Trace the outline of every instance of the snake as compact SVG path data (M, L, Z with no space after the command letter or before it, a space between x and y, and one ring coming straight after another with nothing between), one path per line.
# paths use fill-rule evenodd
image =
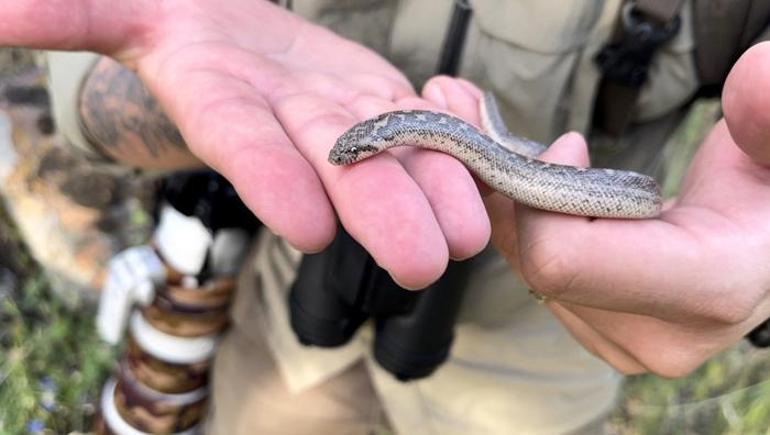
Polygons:
M487 91L479 101L479 110L483 132L466 121L446 113L428 110L402 110L388 112L356 124L339 137L329 153L329 162L334 165L348 165L356 163L396 146L413 146L445 153L460 161L481 180L494 190L518 202L537 209L573 215L600 218L645 219L660 215L662 201L659 185L652 177L632 171L604 168L580 167L550 163L537 158L547 148L542 144L510 133L504 122L493 94Z

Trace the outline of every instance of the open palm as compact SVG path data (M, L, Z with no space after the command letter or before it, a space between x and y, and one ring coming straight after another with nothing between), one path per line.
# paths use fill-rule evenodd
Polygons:
M303 251L317 251L334 237L337 215L346 228L396 280L408 287L423 287L441 275L449 257L465 258L481 250L489 237L489 222L472 178L457 161L437 153L411 152L383 156L350 168L335 168L325 161L336 138L361 118L400 107L427 107L429 103L416 97L406 78L376 54L265 1L237 0L223 3L214 1L44 2L30 0L16 2L0 11L0 43L56 49L86 49L110 55L136 71L179 128L192 153L230 179L247 205L272 230Z

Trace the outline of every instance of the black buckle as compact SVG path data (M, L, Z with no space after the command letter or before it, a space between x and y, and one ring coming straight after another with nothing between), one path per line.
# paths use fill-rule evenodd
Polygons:
M647 80L652 57L657 49L672 39L678 32L681 26L681 20L678 15L666 23L657 22L646 16L637 9L635 2L631 1L624 5L622 12L622 34L618 41L606 45L596 56L595 60L605 78L620 85L636 89L640 88Z

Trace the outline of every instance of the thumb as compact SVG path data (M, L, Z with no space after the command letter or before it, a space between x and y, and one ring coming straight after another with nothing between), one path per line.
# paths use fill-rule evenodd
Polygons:
M573 217L559 214L540 211L518 204L514 205L513 201L497 193L484 199L492 224L492 239L495 245L516 269L520 271L520 257L519 236L536 222L547 223L553 220L576 219ZM574 132L565 134L556 140L538 159L552 163L581 166L588 166L589 160L586 142L580 134Z
M579 224L585 222L587 218L558 213L548 212L517 204L516 209L516 215L517 232L521 235L526 236L542 231L549 232L553 230L564 231L563 226L567 224ZM585 167L590 165L587 145L583 137L577 133L571 132L563 135L554 142L539 158L544 161L557 164ZM555 226L560 228L552 228Z
M770 41L756 45L745 52L733 67L726 81L722 98L722 102L726 120L731 135L736 144L758 164L770 166Z
M541 160L551 163L584 167L591 165L586 142L584 138L579 133L573 132L569 132L560 137L542 154L538 158Z
M526 281L539 291L544 290L533 282L533 275L543 275L549 273L543 265L556 258L575 258L579 247L570 245L569 240L574 237L580 240L582 236L585 224L589 222L588 218L544 211L525 206L521 204L516 204L515 229L517 236L517 253L518 265ZM551 163L584 167L589 165L589 159L587 145L583 137L577 133L567 133L558 139L540 156L541 160Z

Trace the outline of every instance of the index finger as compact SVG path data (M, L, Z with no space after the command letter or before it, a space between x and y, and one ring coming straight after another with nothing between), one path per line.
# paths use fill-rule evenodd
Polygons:
M448 261L448 247L436 217L428 200L418 185L392 155L384 154L348 167L336 167L328 163L328 153L338 137L357 122L355 116L340 106L326 99L310 94L302 94L282 98L273 102L275 112L292 140L303 155L315 168L345 228L400 285L407 288L423 288L438 279L445 269Z

